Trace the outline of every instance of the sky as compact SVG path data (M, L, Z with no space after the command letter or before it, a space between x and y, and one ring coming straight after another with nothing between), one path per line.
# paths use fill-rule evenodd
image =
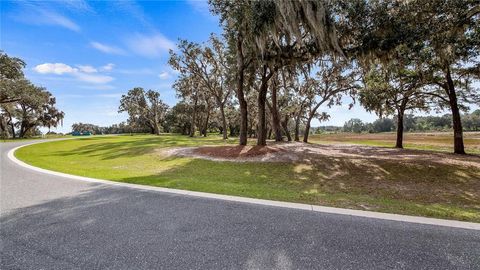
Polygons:
M207 1L198 0L172 1L78 1L71 0L57 1L20 1L0 1L0 49L9 55L21 58L27 63L25 74L34 84L45 87L57 98L57 108L65 112L65 119L62 127L57 128L56 132L70 132L72 123L81 122L105 126L127 120L127 114L117 112L121 95L135 87L141 87L158 91L165 102L171 106L177 102L175 91L172 87L177 75L168 65L168 51L175 48L176 43L180 38L196 42L206 42L211 33L221 33L218 18L209 13ZM349 110L347 99L344 105L331 108L321 108L332 116L329 121L320 123L324 125L340 125L352 118L358 118L370 122L378 118L357 105ZM316 126L321 124L317 121L312 124Z

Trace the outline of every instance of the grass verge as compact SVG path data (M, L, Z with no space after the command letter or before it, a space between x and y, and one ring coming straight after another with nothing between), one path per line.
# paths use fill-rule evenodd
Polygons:
M322 156L311 162L284 163L220 162L199 159L165 156L161 150L167 147L234 144L237 140L222 141L217 135L204 138L191 138L175 135L152 136L148 135L129 136L93 137L61 141L55 141L23 147L16 152L16 157L29 164L50 170L90 177L122 182L249 197L366 210L480 222L480 166L461 166L457 164L441 164L426 160L407 161L366 159L358 157Z

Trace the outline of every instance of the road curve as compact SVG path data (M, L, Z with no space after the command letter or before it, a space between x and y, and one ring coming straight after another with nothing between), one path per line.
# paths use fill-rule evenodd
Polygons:
M0 269L225 269L480 269L480 231L324 213L241 203L141 190L95 183L83 182L33 171L19 166L6 157L9 150L26 142L0 143L1 158L0 191Z

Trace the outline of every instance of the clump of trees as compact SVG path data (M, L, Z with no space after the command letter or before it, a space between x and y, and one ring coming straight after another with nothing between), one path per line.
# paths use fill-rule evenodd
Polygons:
M74 123L71 127L73 132L83 133L88 132L93 135L110 134L114 134L137 133L149 133L151 130L147 127L140 128L132 126L125 122L121 122L121 123L103 127L94 124L86 123L78 122L80 123Z
M334 117L321 111L321 107L341 105L344 96L350 96L353 103L358 100L367 110L377 113L383 120L385 116L394 116L397 133L396 147L402 148L406 114L417 111L450 110L455 141L454 153L464 154L461 113L470 103L479 103L480 95L471 82L479 79L480 67L478 62L480 39L478 3L470 0L448 1L443 0L383 1L356 0L352 1L257 1L209 0L212 12L219 16L224 32L222 37L213 36L205 45L181 40L177 50L171 52L170 65L181 74L174 86L181 101L175 110L183 116L168 116L177 131L194 136L196 131L205 136L209 128L218 128L224 137L238 133L240 145L246 145L248 137L257 137L257 145L265 145L267 138L281 140L300 140L300 129L304 128L303 139L307 143L313 118L321 121ZM377 131L391 127L389 119L374 123ZM358 120L347 124L357 131Z
M50 128L55 127L62 123L64 117L64 113L56 108L56 98L48 91L43 87L36 86L26 79L22 70L25 66L25 62L18 58L8 56L5 52L0 52L0 136L3 138L13 138L20 137L20 138L37 135L40 127L47 127L50 131Z
M140 129L147 127L152 134L160 134L162 131L162 123L164 122L168 107L160 98L160 93L153 90L145 91L143 88L137 87L128 91L127 95L122 95L118 112L127 112L129 116L127 121L130 126L135 129Z

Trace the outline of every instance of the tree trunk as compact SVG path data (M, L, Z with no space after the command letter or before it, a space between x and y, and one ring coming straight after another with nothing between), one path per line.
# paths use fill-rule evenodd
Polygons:
M273 80L272 85L272 102L271 111L270 109L272 116L272 127L275 134L275 141L280 142L278 141L283 141L282 133L281 129L280 118L277 105L277 85L276 80Z
M208 105L207 108L207 113L206 120L204 124L203 131L203 136L206 137L207 137L207 133L209 120L210 112L210 105Z
M398 148L403 148L403 141L404 123L404 113L405 109L401 108L397 110L397 126L396 143L395 147Z
M297 117L296 115L295 122L295 131L294 138L295 136L294 140L297 142L301 141L300 140L299 136L300 128L300 124L301 118L299 114Z
M462 127L460 111L458 106L458 102L456 93L454 83L451 76L450 68L448 66L446 70L447 89L446 89L449 99L449 104L451 109L452 115L452 119L454 134L454 154L466 154L465 152L463 138L463 127Z
M199 98L195 97L193 109L192 116L192 120L190 132L189 136L192 137L196 136L195 135L196 117L197 111L197 105L198 99Z
M220 102L220 110L222 121L222 127L223 131L222 136L223 134L223 140L227 140L228 139L227 132L227 123L224 110L224 104Z
M282 125L285 133L287 137L287 141L290 142L292 141L292 138L290 132L288 128L289 117L291 117L287 114L285 114L284 121L282 121Z
M0 127L1 133L0 137L3 138L8 138L8 132L6 120L1 116L0 117Z
M266 98L268 87L268 80L266 74L267 67L265 66L262 68L264 69L262 77L262 80L257 99L258 115L257 136L258 134L257 141L257 145L262 146L266 145L267 134L266 119Z
M12 134L12 138L14 139L16 138L15 129L15 128L12 115L7 109L6 112L8 114L9 120L8 119L7 125L9 125L11 129Z
M24 138L25 132L25 125L23 120L21 123L21 124L19 132L19 138Z
M154 134L157 135L161 134L160 133L160 129L158 123L159 122L154 122L156 123L153 123Z
M311 115L307 120L306 124L305 131L303 138L303 142L308 143L309 132L311 127L311 120L313 119L313 115Z
M242 47L243 39L240 34L237 38L237 45L236 43L237 51L237 86L236 90L237 98L239 102L240 110L240 115L241 119L240 123L239 144L242 145L247 145L247 136L248 118L247 103L245 99L244 90L244 73L245 67L243 51Z
M13 122L9 125L11 126L12 136L13 139L16 139L15 127Z

